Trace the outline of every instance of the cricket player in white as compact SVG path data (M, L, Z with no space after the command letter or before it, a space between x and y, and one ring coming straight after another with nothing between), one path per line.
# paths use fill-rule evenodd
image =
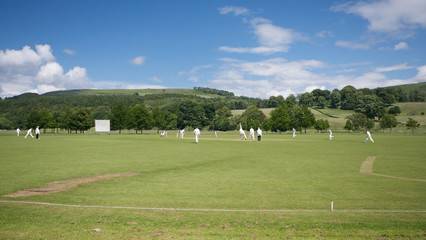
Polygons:
M40 137L40 133L39 126L37 126L35 132L36 135L36 139L39 139Z
M245 132L242 128L242 126L240 122L240 127L239 131L240 133L241 139L242 141L244 137L244 140L248 140L247 139Z
M296 136L296 132L295 128L292 128L293 136L294 139Z
M370 141L374 143L374 141L371 136L370 132L369 132L367 128L366 132L367 136L364 142L365 144L368 140L372 140Z
M334 136L333 137L332 132L330 128L329 131L329 138L331 141Z
M194 131L194 133L196 142L197 144L199 139L200 133L200 131L197 126L195 130Z
M20 133L20 128L18 128L16 129L17 135L18 137Z
M262 134L262 130L258 127L257 131L258 141L261 141Z
M180 132L181 138L182 140L184 137L185 131L183 128Z
M255 141L254 130L253 128L250 128L249 135L249 141L251 138L254 142Z
M33 128L30 128L27 132L27 133L25 137L26 139L29 134L33 139L34 137L32 134L32 132Z

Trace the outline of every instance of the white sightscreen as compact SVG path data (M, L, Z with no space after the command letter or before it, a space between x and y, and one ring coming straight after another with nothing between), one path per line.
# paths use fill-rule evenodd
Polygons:
M95 120L95 131L98 132L110 132L110 120Z

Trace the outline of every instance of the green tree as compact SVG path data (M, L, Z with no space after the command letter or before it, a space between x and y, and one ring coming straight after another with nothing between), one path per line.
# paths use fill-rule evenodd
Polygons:
M327 101L325 97L323 96L319 96L317 102L317 107L320 109L324 109L327 104Z
M328 120L320 119L315 121L314 128L318 131L324 131L328 129L330 127L329 124Z
M384 116L380 119L379 123L381 128L384 129L389 128L390 130L391 133L393 128L397 126L397 121L395 115L391 114L384 114Z
M177 115L171 112L165 112L165 123L166 121L165 129L177 129L178 117Z
M330 108L338 108L340 106L341 96L340 91L338 89L334 89L331 94L330 97Z
M56 126L56 122L53 116L53 114L48 111L48 110L44 108L40 112L39 111L40 121L38 126L43 129L44 132L46 132L46 129L51 128L49 129L54 129Z
M393 106L395 107L391 107L388 111L389 114L392 114L396 116L397 115L401 113L401 110L399 106Z
M123 104L125 103L117 103L112 107L111 112L110 118L111 122L111 129L114 130L119 130L120 135L121 134L121 130L127 127L128 119L128 108Z
M355 109L357 101L356 100L356 96L357 90L353 86L347 85L349 86L345 86L340 92L341 96L341 109L347 110L351 110Z
M311 94L306 92L307 93L299 94L297 97L299 101L299 104L303 105L312 106L314 104L314 100L312 95Z
M303 106L302 106L301 110L303 114L303 115L300 127L304 128L306 134L306 129L314 125L315 121L315 117L314 115L306 105L305 105Z
M157 130L157 132L158 134L160 129L164 129L166 125L165 115L163 111L161 111L160 107L156 106L151 110L153 121L153 128L154 126Z
M86 108L79 107L75 112L74 121L75 121L76 131L78 130L81 132L83 132L89 129L93 126L93 118L91 115L90 111Z
M419 127L419 125L417 121L411 118L408 118L408 122L407 120L406 125L408 129L412 129L412 133L414 134L414 130Z
M178 127L182 129L186 127L187 126L194 128L198 126L200 128L204 127L206 122L205 111L204 113L204 108L192 101L183 101L179 106L179 110L181 113L180 118L178 123Z
M223 107L217 111L216 110L216 115L214 119L213 118L213 123L211 127L214 130L218 130L225 131L233 129L230 117L232 117L232 114L230 109L226 106Z
M288 128L289 130L291 118L289 113L289 109L286 103L282 103L284 104L281 104L276 108L270 112L270 120L269 122L271 131L277 132L278 131L283 132L281 131L286 131Z
M358 101L357 106L355 109L356 112L360 112L365 114L367 117L372 119L376 117L376 116L380 118L381 117L385 114L385 106L383 103L377 96L373 95L363 95L359 97Z
M255 129L256 129L261 126L266 117L263 113L263 112L259 110L256 106L252 105L250 105L243 113L241 119L242 126L244 129L248 129L251 127Z
M30 112L30 113L27 117L25 121L25 125L27 129L31 128L32 127L35 129L36 126L40 126L41 120L41 116L39 111L34 110Z
M3 116L1 116L0 119L0 129L5 129L9 130L12 129L12 122Z
M357 112L359 113L355 113L347 117L352 123L353 125L353 129L356 130L357 130L363 127L366 127L367 123L367 118L365 114L361 113Z
M375 123L373 119L369 119L369 117L366 122L366 128L369 129L373 129L375 127Z
M289 102L293 103L294 105L296 102L296 96L295 98L294 94L289 94L291 95L287 96L286 101Z
M137 133L139 129L141 133L142 134L144 129L148 129L152 128L153 119L147 108L143 105L136 105L129 110L129 125L130 127L135 129Z
M346 123L344 127L345 130L352 131L354 128L352 121L349 119L348 120L347 118Z

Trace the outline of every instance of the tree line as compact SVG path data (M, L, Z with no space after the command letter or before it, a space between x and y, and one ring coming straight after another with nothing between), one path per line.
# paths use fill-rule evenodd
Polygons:
M396 106L386 111L386 107L398 101L407 101L412 98L416 101L424 101L424 92L420 90L412 90L408 94L399 87L390 88L366 89L357 89L351 86L347 86L340 90L336 89L332 91L316 89L309 93L304 93L297 96L290 95L286 98L279 96L272 96L268 99L263 99L233 96L230 92L215 89L195 87L195 90L219 95L223 97L211 98L175 93L152 94L141 96L137 94L131 95L107 95L61 96L30 94L25 94L12 98L0 99L0 129L26 128L38 126L44 129L65 129L69 132L83 132L93 127L94 119L110 119L112 130L134 129L137 133L147 129L167 129L200 128L225 131L237 129L241 122L244 129L260 127L267 130L280 132L295 128L301 131L313 126L317 131L323 131L330 126L327 120L316 120L308 107L314 108L319 110L325 107L354 110L354 114L349 117L345 126L347 130L356 130L364 127L371 128L376 118L382 128L391 128L395 126L395 115L400 114L400 109ZM265 116L258 108L274 108L269 116ZM236 109L245 109L241 116L233 116L231 110Z

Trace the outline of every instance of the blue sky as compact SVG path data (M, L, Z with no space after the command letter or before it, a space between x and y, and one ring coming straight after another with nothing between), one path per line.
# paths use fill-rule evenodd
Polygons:
M208 87L231 91L238 95L263 98L280 95L298 94L318 88L330 90L350 85L360 88L373 88L426 81L426 0L333 1L329 0L260 1L248 0L235 1L213 0L144 0L138 1L88 0L37 1L1 0L0 7L0 97L8 97L28 92L43 93L56 90L89 88L102 89L181 88Z

